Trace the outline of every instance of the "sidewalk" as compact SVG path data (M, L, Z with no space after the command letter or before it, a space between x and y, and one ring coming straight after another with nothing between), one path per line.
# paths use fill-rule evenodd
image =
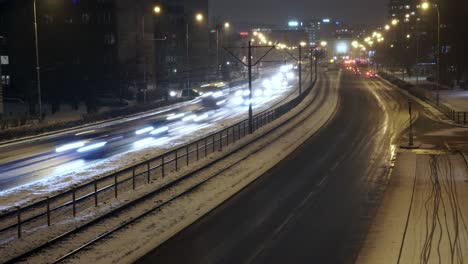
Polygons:
M441 102L453 110L457 112L468 112L468 90L465 90L457 88L453 88L446 85L441 85L441 90L440 88L439 94ZM434 82L427 81L425 76L421 76L417 78L413 76L414 77L407 77L406 75L404 81L423 88L432 94L432 98L435 100L436 96L436 83ZM396 74L392 76L402 80L402 74Z
M468 231L467 227L468 215L468 207L463 203L463 199L468 197L468 183L467 168L462 155L443 154L431 155L405 152L399 154L391 182L384 196L356 262L361 264L388 263L461 263L468 259Z

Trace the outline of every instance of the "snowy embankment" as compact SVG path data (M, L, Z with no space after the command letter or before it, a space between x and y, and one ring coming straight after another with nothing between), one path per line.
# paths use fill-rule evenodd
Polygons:
M112 238L101 242L70 260L71 262L84 263L99 261L101 263L131 263L201 217L244 188L290 154L306 140L313 135L333 117L339 101L338 90L340 81L331 81L331 85L322 89L316 88L300 105L284 116L261 129L257 135L246 137L244 141L251 141L263 132L269 131L304 109L305 110L285 125L274 130L266 136L239 150L216 164L205 171L195 174L187 181L182 182L176 186L154 198L154 202L145 202L147 211L154 203L161 203L192 187L196 183L215 175L217 175L197 189L171 202L146 218L117 233L113 234ZM29 261L45 261L50 256L49 252ZM244 143L240 142L230 147L235 149L238 145ZM320 81L317 86L324 85ZM126 217L131 217L130 211Z
M227 127L246 118L247 109L243 109L246 111L239 112L225 119L219 120L201 128L195 133L182 134L172 137L170 141L160 145L144 146L138 146L103 160L89 161L78 160L56 169L50 172L50 176L45 178L39 175L32 175L32 178L36 177L38 180L23 186L0 192L0 212L3 213L13 209L17 206L27 205L73 188L75 186L92 181L150 159L177 147L188 143L194 141L199 138ZM286 102L298 94L292 90L295 86L288 90L284 91L283 95L276 97L263 106L253 109L257 112L267 109L273 105ZM126 122L143 117L140 116L133 116L118 120L112 121L110 124L117 122ZM188 105L192 102L185 102L169 107L172 108ZM157 110L156 113L167 111L167 108ZM143 116L156 114L153 112L144 113Z
M468 210L464 203L468 193L468 177L466 173L467 165L462 155L445 154L438 152L431 154L419 154L406 152L400 154L390 183L356 262L360 264L378 263L464 263L468 258L468 230L466 224Z

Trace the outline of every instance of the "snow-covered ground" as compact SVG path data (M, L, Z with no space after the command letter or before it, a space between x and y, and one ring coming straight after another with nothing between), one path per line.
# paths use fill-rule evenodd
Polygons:
M468 229L466 223L468 215L468 209L464 204L464 200L468 195L468 184L467 165L461 155L437 153L432 154L418 154L413 152L399 153L397 164L390 184L385 194L356 263L362 264L371 263L464 263L468 258Z
M446 105L453 110L459 112L468 112L468 91L457 88L453 88L443 85L439 92L441 102ZM436 93L435 88L437 84L436 83L425 80L425 77L421 77L417 79L415 76L410 78L406 77L404 80L412 84L417 85L426 89L432 93L433 98L436 98ZM397 78L402 79L402 75L400 73L392 75Z
M108 229L137 211L142 212L157 204L167 201L182 191L211 176L216 175L216 177L208 181L195 191L171 202L160 210L132 226L113 235L112 238L96 245L69 261L81 263L95 262L104 263L128 263L135 260L167 239L180 230L208 212L260 176L277 163L286 157L306 140L320 129L333 115L336 110L339 99L338 93L339 81L333 80L328 90L315 88L303 103L276 121L262 128L255 134L247 137L230 147L232 150L258 137L264 132L271 130L292 116L305 109L305 111L283 126L245 148L241 149L205 171L196 174L167 191L160 194L151 201L147 201L139 208L123 214L122 218L110 219L107 223L100 225L101 231ZM74 242L60 244L58 248L27 260L28 263L46 262L63 253L68 251ZM93 229L87 234L81 234L77 241L95 236L99 229ZM214 155L225 155L222 151ZM312 104L308 108L307 106L313 100ZM230 168L224 172L224 168ZM16 246L21 247L21 243Z
M0 210L4 212L12 208L40 200L83 183L91 181L149 159L159 155L167 151L176 147L195 140L205 135L229 126L246 118L247 106L235 106L229 101L226 108L210 113L211 121L200 124L194 124L172 127L173 133L169 140L162 139L150 142L148 138L135 142L131 147L120 153L107 159L91 161L78 160L54 167L48 171L48 177L37 176L39 180L19 187L0 192ZM279 103L284 103L298 94L295 92L296 86L290 85L278 91L265 97L261 100L257 101L257 105L254 109L255 113L269 108ZM183 105L190 104L191 102L182 103ZM129 117L129 119L138 117ZM259 84L263 83L259 80ZM153 113L145 113L149 115Z

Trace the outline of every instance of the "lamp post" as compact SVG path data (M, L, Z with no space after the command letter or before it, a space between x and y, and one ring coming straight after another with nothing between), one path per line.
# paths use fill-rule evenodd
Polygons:
M2 118L3 110L3 85L2 70L2 66L1 53L0 55L0 119ZM0 41L1 41L5 38L2 36L0 36Z
M38 115L40 120L42 120L42 104L41 87L40 66L39 48L38 37L37 13L37 5L36 0L33 0L33 4L34 24L35 46L36 66L36 72L37 90L38 96L37 94L38 106Z
M187 77L186 84L187 94L190 88L190 62L189 43L189 21L187 18L186 25L186 62L187 66L186 73ZM199 13L196 13L195 16L195 21L201 23L204 19L204 18L203 14Z
M440 99L440 73L441 53L441 34L440 30L441 24L440 13L439 6L436 4L432 4L428 2L424 2L420 5L421 9L426 10L430 9L431 7L435 8L437 15L437 62L436 60L437 71L436 75L437 79L436 100L437 107L438 105L439 107Z
M219 25L216 26L216 68L218 75L219 73L220 66L219 51L219 34L220 30L223 30L223 33L226 29L227 31L230 27L230 23L229 22L225 22L223 26Z

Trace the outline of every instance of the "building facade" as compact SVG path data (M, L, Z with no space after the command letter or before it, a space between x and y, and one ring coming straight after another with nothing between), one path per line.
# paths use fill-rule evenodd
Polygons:
M37 4L37 24L42 100L45 104L50 104L56 109L60 103L77 104L84 101L92 111L100 104L118 104L123 99L136 99L145 100L163 95L158 88L158 80L184 78L185 74L178 74L203 68L207 64L209 35L208 28L208 0L66 0L62 1L48 0L39 0ZM21 99L29 103L32 114L37 109L38 93L36 62L33 0L0 0L0 55L10 63L1 66L4 97ZM154 6L162 6L162 12L158 14L154 12ZM197 21L194 16L199 13L203 15L203 21ZM188 50L186 44L187 28L189 33ZM192 73L190 77L196 80L197 74ZM187 61L187 50L189 57Z

